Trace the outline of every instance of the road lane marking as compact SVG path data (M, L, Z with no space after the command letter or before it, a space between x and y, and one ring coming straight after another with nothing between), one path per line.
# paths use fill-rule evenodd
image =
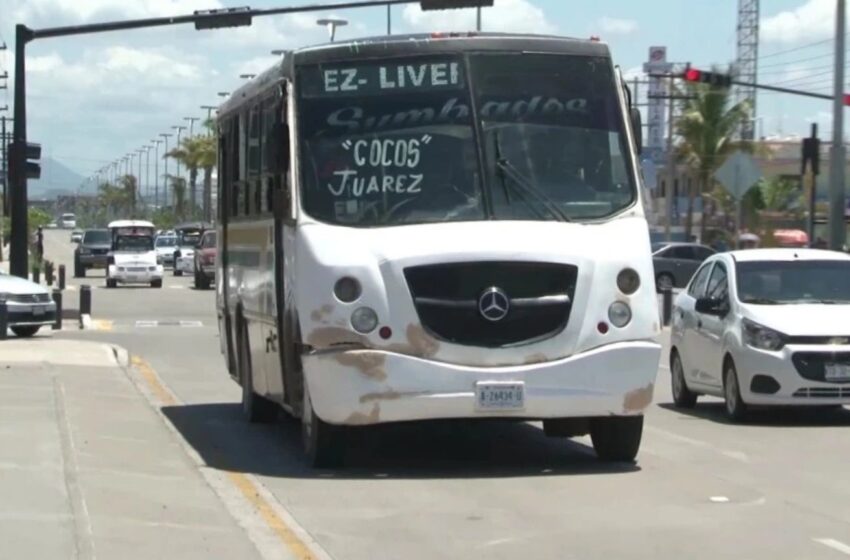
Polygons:
M846 555L850 556L850 546L840 541L834 539L828 538L815 538L814 541L833 549Z
M113 331L114 322L111 320L97 319L93 319L91 324L93 330L102 331Z
M749 458L744 452L724 449L716 446L708 442L684 436L662 429L655 427L646 426L643 430L658 434L668 438L688 444L692 446L711 450L721 455L742 463L749 464L750 462Z
M204 322L195 320L137 320L134 325L138 328L169 327L185 327L187 328L202 327Z
M708 499L713 503L727 503L730 501L728 497L724 496L712 496Z
M166 426L175 436L186 453L193 459L202 475L236 521L248 534L264 559L331 560L330 556L292 516L270 491L253 475L235 472L224 472L209 466L198 453L183 437L162 411L163 406L184 406L183 402L168 388L153 368L143 358L133 355L130 362L140 374L144 385L139 385L136 379L131 378L139 386Z

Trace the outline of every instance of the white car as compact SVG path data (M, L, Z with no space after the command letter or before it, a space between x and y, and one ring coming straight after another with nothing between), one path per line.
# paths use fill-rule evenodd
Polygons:
M164 235L160 234L155 239L155 249L158 257L159 263L165 266L174 266L174 255L177 243L177 237L174 235Z
M62 228L67 229L72 229L76 228L76 218L75 214L71 213L65 213L61 215L59 222L60 222Z
M56 305L47 289L40 285L25 279L7 274L0 270L0 299L6 300L8 326L18 337L30 337L36 334L42 326L54 324L56 316Z
M744 419L750 405L850 405L850 255L816 249L755 249L718 254L707 259L675 302L672 319L670 363L673 396L676 406L693 408L700 394L724 397L727 415L734 420Z
M106 279L107 288L113 288L120 284L148 284L155 288L161 288L163 276L163 266L158 263L157 253L154 248L154 233L155 229L152 223L138 220L121 220L110 223L108 227L112 238L112 247L109 257Z

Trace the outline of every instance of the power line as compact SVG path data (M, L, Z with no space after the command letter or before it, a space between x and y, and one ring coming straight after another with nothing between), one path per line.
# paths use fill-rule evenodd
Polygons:
M834 42L834 38L826 39L805 44L800 46L787 49L766 54L759 57L759 60L762 60L766 58L770 58L781 55L789 53L807 49L812 47L829 43Z
M803 81L803 82L808 81L813 78L820 76L830 75L834 73L834 69L830 69L828 70L824 70L816 73L803 75L793 78L789 78L777 81L771 82L770 81L769 85L777 85Z
M781 62L764 65L760 65L760 70L764 68L772 68L781 66L785 66L791 64L795 64L817 60L834 56L834 53L830 52L821 55Z

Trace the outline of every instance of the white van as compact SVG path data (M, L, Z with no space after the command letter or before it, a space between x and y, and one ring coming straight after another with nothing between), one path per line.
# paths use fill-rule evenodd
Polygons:
M150 284L151 288L162 288L163 267L158 261L157 253L154 247L155 227L151 222L138 220L120 220L111 222L108 226L111 238L111 250L109 254L106 278L106 288L113 288L120 284Z
M76 218L75 214L71 213L63 213L60 218L60 226L64 229L72 229L76 228Z

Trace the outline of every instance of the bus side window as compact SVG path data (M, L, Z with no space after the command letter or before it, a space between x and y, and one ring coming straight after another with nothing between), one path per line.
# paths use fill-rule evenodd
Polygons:
M260 190L261 192L261 169L262 113L259 105L255 105L250 111L247 150L247 186L246 215L256 215L262 212Z

